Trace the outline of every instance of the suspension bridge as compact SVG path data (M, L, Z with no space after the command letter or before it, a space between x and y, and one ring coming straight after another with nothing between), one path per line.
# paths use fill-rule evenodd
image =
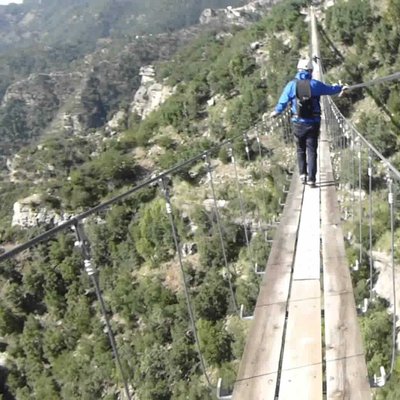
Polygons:
M336 189L341 174L345 173L344 169L351 167L355 176L355 159L359 164L359 241L360 253L357 265L363 260L362 237L363 211L361 187L363 151L368 153L369 166L367 172L371 186L372 178L372 158L386 164L388 175L389 207L393 207L392 181L399 174L384 158L341 114L331 99L324 98L323 103L323 113L319 151L319 167L318 190L299 184L299 176L294 176L282 216L281 223L271 251L254 314L254 320L247 342L232 396L227 397L235 399L356 399L363 400L372 398L371 384L379 386L385 384L386 374L382 368L382 375L371 380L368 375L354 296L350 271L345 251L344 237L341 225L341 211ZM323 80L315 14L310 10L311 52L316 62L313 75L316 79ZM332 166L332 151L342 162L336 177ZM370 244L370 293L372 293L373 256ZM372 226L372 206L370 201L370 241ZM395 288L395 266L393 261L393 288ZM393 327L396 323L396 310L394 302ZM349 164L345 164L345 157L352 159ZM395 333L393 333L393 349L395 346ZM388 79L397 78L399 74L395 74ZM355 182L353 177L353 202ZM372 190L370 185L369 192L370 199ZM393 226L393 213L390 221ZM392 356L392 369L395 352ZM357 88L363 84L350 87Z
M395 190L400 181L400 173L342 115L331 99L324 99L319 154L319 172L316 189L301 183L297 172L293 172L281 214L274 221L258 221L260 227L264 224L276 232L272 238L265 233L265 242L273 242L266 267L254 262L254 273L260 277L260 288L254 312L239 306L235 300L234 273L227 260L223 238L224 233L222 217L215 189L215 166L210 158L211 151L207 151L175 167L144 182L133 189L103 203L0 255L1 263L62 232L73 229L83 254L85 270L92 279L106 326L115 361L121 375L126 399L132 399L132 389L121 362L117 344L99 283L97 269L92 260L90 242L85 232L84 221L148 186L158 184L164 197L173 235L177 260L181 268L191 328L194 334L201 367L209 385L213 386L202 355L201 346L196 330L196 317L186 283L185 270L182 260L182 244L177 233L173 210L173 195L166 179L200 162L205 163L212 201L221 242L224 261L235 311L250 324L248 337L233 388L227 393L221 380L216 384L217 398L222 399L249 400L298 399L339 399L366 400L372 398L371 386L382 386L393 371L395 355L396 298L393 292L393 350L390 370L378 372L373 378L368 376L365 355L357 315L364 310L355 303L349 263L346 256L342 222L349 214L356 225L359 217L359 236L350 243L360 252L356 265L361 265L367 252L369 262L371 302L373 294L373 254L372 250L373 208L372 198L374 177L383 176L387 184L389 219L387 224L391 234L391 264L395 288L394 225ZM290 139L288 114L280 118L263 139L257 130L244 138L248 155L250 139L256 143L261 161L265 157L261 145L271 137L282 133L286 142ZM242 221L248 247L253 239L246 219L246 212L232 144L230 140L220 146L226 146L234 168ZM318 61L314 73L317 79L322 77L315 16L311 12L312 53ZM370 248L363 248L363 226L368 216ZM367 190L369 201L363 200L363 177L368 181ZM338 196L338 189L350 199L346 204L343 195ZM368 298L363 307L368 306Z

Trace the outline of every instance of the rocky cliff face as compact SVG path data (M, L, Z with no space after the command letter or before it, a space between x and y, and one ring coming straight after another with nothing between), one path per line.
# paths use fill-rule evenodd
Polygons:
M257 1L252 1L242 7L232 8L234 7L228 7L224 9L219 9L215 10L209 8L204 10L200 17L200 24L214 24L247 26L261 18L271 6L279 2L279 0L255 0Z
M75 72L58 72L46 74L34 74L23 80L13 84L8 88L1 104L3 110L16 108L17 103L22 108L20 116L24 123L24 130L18 131L20 138L38 136L46 125L54 119L59 110L65 106L69 101L77 95L83 75L80 71Z
M142 67L140 71L141 78L141 85L134 95L134 100L131 106L131 111L137 114L143 119L150 113L157 108L174 92L174 88L156 82L154 67L151 65Z
M168 34L137 36L127 45L108 39L99 40L96 51L86 56L82 63L75 63L73 72L62 71L45 74L33 74L26 79L15 83L8 88L1 104L0 109L12 108L13 104L22 104L25 121L23 136L29 142L33 136L65 134L73 136L92 135L96 131L96 138L101 140L101 135L113 135L122 130L127 118L126 110L136 113L143 119L175 92L173 88L156 81L152 61L169 59L179 47L191 40L205 29L204 24L209 23L214 26L213 20L206 21L203 17L202 25ZM60 218L41 206L33 205L29 198L15 203L14 210L13 224L26 227L48 222ZM233 22L244 25L266 12L265 4L273 4L262 0L258 0L238 9L228 8L224 10L211 11L211 15L222 15L225 23ZM8 155L9 171L13 169L13 154L21 143L13 143L2 153ZM206 10L203 16L208 15Z
M23 145L44 134L51 135L62 133L74 135L86 135L88 130L102 128L108 123L121 108L121 104L131 104L134 100L135 94L141 83L140 68L156 60L164 60L170 58L178 48L198 34L201 28L196 27L176 33L137 37L130 43L122 45L111 40L102 40L99 44L97 50L75 66L73 72L62 71L49 73L34 74L9 86L0 105L0 125L4 126L0 148L0 156L9 157ZM138 108L138 113L144 116L168 97L172 90L156 83L145 69L142 70L143 87L136 97L141 104Z
M373 289L378 296L388 301L390 305L389 312L393 313L394 307L394 297L392 279L392 275L391 260L390 255L385 253L379 252L373 252L374 262L374 267L378 273L378 277ZM399 277L400 269L396 264L395 269L395 273L397 277L395 284L395 292L400 294L400 281ZM396 314L399 321L400 315L400 299L397 294L396 300ZM398 350L400 345L399 338L400 340L400 332L397 335Z
M16 99L23 101L28 107L37 107L53 103L55 107L64 103L69 98L71 94L73 95L77 86L82 78L82 74L78 72L62 73L64 72L54 72L56 73L44 74L44 73L32 75L28 78L11 85L8 89L3 99L3 107L8 103Z
M110 39L103 39L98 42L96 51L86 56L82 62L76 64L73 72L65 71L33 74L27 78L13 84L8 88L0 106L0 125L5 126L0 152L4 164L5 157L9 157L24 144L44 134L50 135L64 133L71 135L86 135L89 130L106 128L106 132L114 132L118 129L108 127L108 123L120 109L121 103L130 104L130 109L143 118L162 103L173 93L173 89L156 81L152 67L145 67L157 60L168 59L178 48L204 30L204 24L233 24L245 25L265 12L265 6L274 3L258 0L243 7L235 8L229 7L222 10L206 10L200 19L201 25L166 34L141 36L137 36L129 43L123 45ZM12 125L8 120L13 121L16 117L20 123Z
M98 40L96 51L88 55L80 62L74 62L73 71L64 71L34 74L9 86L0 105L0 125L5 126L0 147L0 157L4 169L5 160L10 157L23 145L44 134L50 135L62 133L72 135L86 135L89 130L105 129L107 133L117 132L114 120L109 127L109 121L121 110L121 104L130 104L130 109L143 118L162 103L173 93L173 89L155 81L151 67L146 67L156 60L168 59L183 44L189 41L204 29L204 24L238 24L245 25L262 15L274 1L258 0L238 8L229 7L221 10L205 10L200 20L203 24L167 34L153 35L136 35L130 43L122 45L120 41L107 38ZM0 31L10 24L32 27L39 17L34 9L27 12L18 7L0 7ZM12 123L17 119L18 123Z
M26 198L20 200L14 203L13 210L12 226L18 226L26 228L42 225L49 225L53 226L68 220L68 214L61 215L45 206L42 197L36 193Z
M217 8L231 4L235 6L243 4L245 0L187 0L183 3L179 0L120 0L24 0L22 4L11 4L7 6L0 5L0 51L14 48L41 45L45 44L51 46L66 42L71 43L81 42L83 38L90 46L94 45L99 38L112 37L123 37L127 35L139 35L144 32L156 34L162 32L174 31L196 23L202 8L211 7Z

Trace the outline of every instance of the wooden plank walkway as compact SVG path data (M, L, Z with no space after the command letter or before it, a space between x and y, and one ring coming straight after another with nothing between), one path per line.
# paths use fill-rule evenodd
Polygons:
M297 245L296 249L288 315L287 328L285 340L279 392L279 399L286 400L297 399L322 400L322 351L321 328L321 285L320 276L321 272L320 253L320 189L307 186L305 188Z
M319 280L298 280L293 283L291 294L288 317L287 331L285 341L283 362L279 390L279 399L286 400L298 399L317 400L322 400L322 355L321 332L321 289Z
M334 179L329 154L329 143L327 139L325 129L322 129L321 143L321 177L322 185L321 190L322 206L321 220L324 284L325 324L326 358L326 377L327 399L338 399L367 400L372 398L369 383L362 340L358 322L349 268L345 252L343 235L340 223L340 216L335 187L332 183Z
M292 181L283 213L267 265L256 306L254 317L245 348L234 389L233 398L239 400L275 400L279 367L290 285L294 255L304 186L299 182L298 174Z
M302 400L339 399L370 400L371 396L362 342L357 317L350 274L345 253L338 206L329 153L329 144L323 129L320 144L320 175L317 189L303 188L296 175L293 179L282 219L271 251L256 307L255 313L232 397L236 400L288 400L297 399ZM322 337L322 323L326 335ZM322 322L322 310L325 316Z
M320 191L316 188L311 188L307 185L305 189L303 205L301 213L301 219L299 231L298 242L296 248L296 255L293 276L294 280L320 279L320 224Z
M302 188L297 174L293 177L290 192L271 252L245 349L232 397L236 400L303 400L371 400L371 396L363 347L357 316L350 273L344 249L344 241L340 223L340 217L325 125L322 124L319 154L319 180L317 189ZM312 42L312 54L320 58L315 16L311 12ZM321 79L319 68L314 69L315 79ZM326 335L322 338L322 323ZM324 323L321 319L324 310Z

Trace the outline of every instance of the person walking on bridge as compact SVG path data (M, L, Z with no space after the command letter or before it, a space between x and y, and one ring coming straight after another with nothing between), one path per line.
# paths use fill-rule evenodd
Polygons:
M342 94L347 87L340 85L328 85L318 80L312 79L313 63L311 59L300 59L297 65L298 71L294 79L287 83L282 93L274 110L269 116L273 118L282 113L290 103L292 115L292 129L297 149L297 158L300 177L303 183L307 183L312 187L316 187L317 159L317 153L318 139L320 131L321 112L320 103L320 96L325 95L329 95Z

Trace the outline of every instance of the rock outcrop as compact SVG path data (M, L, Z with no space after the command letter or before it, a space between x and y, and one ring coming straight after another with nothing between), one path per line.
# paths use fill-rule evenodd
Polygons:
M230 6L224 9L212 9L208 8L204 10L200 17L199 22L203 25L207 24L232 25L247 26L261 18L273 5L279 2L279 0L255 0L257 1L252 1L241 7L234 8Z
M393 309L394 297L392 279L392 271L390 255L385 253L379 252L373 252L374 263L374 267L379 274L376 282L373 289L378 296L388 301L390 305L389 308L389 312L393 313ZM398 266L395 266L395 273L397 277L395 284L395 289L396 293L400 293L400 281L399 276L400 270ZM397 319L399 322L400 310L400 299L397 295L396 300L396 309ZM397 343L399 343L400 333L398 333L397 339ZM399 323L396 324L399 326Z
M114 115L111 120L107 122L105 127L105 131L112 136L119 132L120 131L125 127L125 123L127 118L127 113L123 110L121 110L114 114Z
M12 226L19 226L25 228L33 227L41 225L49 225L53 226L61 223L68 219L68 215L61 215L54 211L45 207L41 196L37 194L33 194L33 195L15 202L13 208Z
M151 64L147 66L143 66L140 70L141 80L141 85L135 94L134 99L131 105L131 110L143 119L150 113L157 108L170 96L174 93L174 88L156 82L154 68Z

